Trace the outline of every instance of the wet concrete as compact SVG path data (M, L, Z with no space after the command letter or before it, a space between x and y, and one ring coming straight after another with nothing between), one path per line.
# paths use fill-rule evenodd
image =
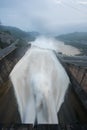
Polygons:
M18 108L16 100L13 89L11 82L9 80L7 81L3 84L4 85L0 87L0 124L4 124L2 123L7 124L20 123L21 122L20 117L18 110Z
M82 103L75 92L72 86L71 85L68 89L68 90L65 97L64 103L62 105L58 114L60 121L59 119L60 123L61 124L67 125L70 124L87 124L87 111L82 104Z

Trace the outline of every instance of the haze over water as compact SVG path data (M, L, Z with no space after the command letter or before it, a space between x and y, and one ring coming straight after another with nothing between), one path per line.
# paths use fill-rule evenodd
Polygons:
M80 50L70 45L66 45L64 42L56 40L56 39L48 37L42 36L40 37L39 37L33 42L31 44L35 45L42 48L47 49L47 48L50 49L54 50L58 52L62 52L61 53L66 55L71 56L77 55L81 53Z

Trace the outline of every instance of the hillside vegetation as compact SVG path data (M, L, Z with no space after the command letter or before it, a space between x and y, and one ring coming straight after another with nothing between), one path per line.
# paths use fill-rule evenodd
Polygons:
M75 32L73 33L66 34L64 35L60 35L56 37L58 39L63 40L67 40L74 41L72 40L81 41L87 41L87 32Z
M21 29L14 27L6 26L0 25L0 31L9 31L11 35L15 37L15 38L24 39L30 41L35 40L35 37L40 34L36 32L26 32L21 30Z
M2 49L8 46L15 41L15 38L11 35L9 31L0 31L0 48Z
M19 47L23 46L27 44L27 42L32 41L36 40L34 39L40 34L37 32L26 32L21 30L21 29L14 27L0 25L0 48L2 49L8 46L16 40L19 39L18 46L21 46Z

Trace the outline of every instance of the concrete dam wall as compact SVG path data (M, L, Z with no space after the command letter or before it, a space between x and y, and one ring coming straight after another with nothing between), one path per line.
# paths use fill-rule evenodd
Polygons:
M7 124L19 123L21 122L20 117L18 110L18 108L16 100L13 89L11 82L9 80L9 75L11 71L15 65L25 53L28 48L28 46L24 47L21 47L20 49L16 47L13 45L10 46L4 49L0 52L0 124L4 124L2 123Z
M0 52L0 87L8 78L9 74L15 65L25 53L28 48L27 46L25 47L21 47L20 49L13 45L12 45L8 47L4 49L2 49L4 50Z

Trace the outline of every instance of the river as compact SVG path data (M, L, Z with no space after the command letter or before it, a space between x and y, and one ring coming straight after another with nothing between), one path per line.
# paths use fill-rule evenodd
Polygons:
M38 46L42 48L45 48L46 50L46 48L55 50L57 52L64 54L64 55L73 56L77 55L81 53L79 49L70 45L66 45L64 42L56 40L56 39L48 37L41 36L39 37L34 41L36 42L31 42L31 44L33 44L37 46L36 44L38 43Z

